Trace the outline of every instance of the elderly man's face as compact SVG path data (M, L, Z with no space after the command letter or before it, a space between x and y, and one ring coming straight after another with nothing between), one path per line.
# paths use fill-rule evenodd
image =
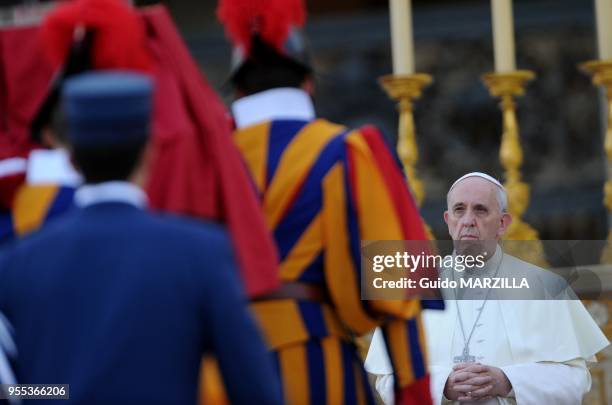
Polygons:
M496 186L483 178L475 177L470 177L463 180L454 187L448 198L448 210L444 214L444 219L447 224L451 238L456 241L489 241L498 240L503 235L511 221L510 215L501 211L496 195Z

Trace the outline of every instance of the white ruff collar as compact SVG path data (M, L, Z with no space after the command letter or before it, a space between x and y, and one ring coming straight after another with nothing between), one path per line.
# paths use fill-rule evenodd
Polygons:
M292 119L309 121L315 118L315 113L313 104L311 99L307 92L297 88L276 88L240 98L232 104L232 111L235 122L238 129L273 119Z
M35 150L30 153L27 165L26 180L27 184L37 185L38 184L57 184L75 187L82 183L82 178L78 172L72 167L67 151L60 149L55 149L51 150Z

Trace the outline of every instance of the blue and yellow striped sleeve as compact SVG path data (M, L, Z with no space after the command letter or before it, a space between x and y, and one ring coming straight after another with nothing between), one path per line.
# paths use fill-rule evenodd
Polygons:
M323 216L325 239L332 242L328 244L325 252L326 272L330 293L342 320L357 334L365 333L380 324L388 345L392 364L396 374L396 391L401 392L427 378L425 341L420 316L421 305L418 299L399 301L362 301L360 293L361 260L360 247L361 240L426 240L425 233L418 211L400 171L379 134L370 130L349 132L345 138L344 158L328 173L324 180L324 199ZM386 167L384 162L392 162Z

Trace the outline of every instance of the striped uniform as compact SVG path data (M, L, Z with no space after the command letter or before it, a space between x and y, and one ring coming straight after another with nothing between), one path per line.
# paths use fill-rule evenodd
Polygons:
M423 225L399 167L377 130L371 127L353 130L319 119L310 121L296 120L273 120L239 129L235 134L235 140L249 169L263 206L264 215L278 246L281 261L280 274L283 281L311 283L324 289L330 297L330 303L284 299L261 301L252 304L270 348L283 383L285 401L290 404L370 404L374 401L361 361L352 342L352 336L364 334L381 324L387 341L396 377L397 389L412 390L418 403L426 404L430 402L424 342L420 320L420 303L416 301L362 301L360 295L360 240L426 240Z
M44 185L35 185L23 184L17 191L14 200L12 210L0 213L0 243L19 237L38 229L48 221L68 211L73 205L74 187L54 184Z

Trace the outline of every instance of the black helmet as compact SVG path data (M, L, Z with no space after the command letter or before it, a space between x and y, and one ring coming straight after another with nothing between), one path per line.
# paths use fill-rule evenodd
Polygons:
M66 59L66 62L51 83L45 98L39 107L31 122L30 131L31 138L34 142L41 143L42 139L42 131L53 119L54 113L59 104L61 89L63 83L67 78L90 69L90 55L93 38L93 32L89 31L81 31L82 35L76 36Z

